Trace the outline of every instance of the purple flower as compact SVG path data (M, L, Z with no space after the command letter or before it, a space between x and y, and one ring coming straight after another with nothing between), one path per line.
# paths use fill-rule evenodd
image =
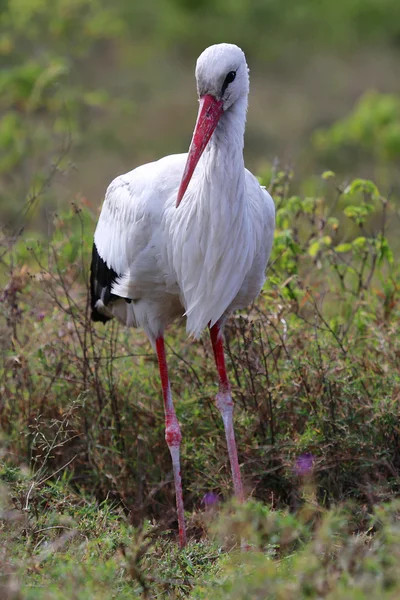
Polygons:
M219 501L219 495L214 492L208 492L202 497L202 502L206 507L210 507L218 503Z
M294 469L296 474L301 477L307 476L312 472L314 465L314 458L313 454L309 453L304 453L297 458Z

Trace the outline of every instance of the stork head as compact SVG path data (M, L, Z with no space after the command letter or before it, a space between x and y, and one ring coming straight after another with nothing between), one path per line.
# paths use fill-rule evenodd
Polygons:
M224 111L228 110L240 97L247 97L249 90L249 80L248 69L243 51L236 45L223 43L214 45L207 48L200 56L197 61L196 68L196 77L198 94L200 99L207 95L211 96L216 100L222 102L222 107Z
M176 207L178 207L185 193L197 164L213 133L223 113L230 110L239 99L247 97L249 89L249 79L247 63L243 51L236 45L223 43L208 47L198 58L196 68L196 75L197 87L200 105L196 124L188 154L187 161L178 193Z

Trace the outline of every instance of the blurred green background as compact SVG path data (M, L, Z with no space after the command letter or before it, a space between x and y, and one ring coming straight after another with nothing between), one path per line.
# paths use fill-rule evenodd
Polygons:
M224 41L236 43L245 51L251 71L251 90L245 150L246 166L262 175L277 158L284 166L290 164L305 187L312 176L328 168L344 176L374 177L385 192L399 184L396 174L400 153L400 0L186 0L0 0L0 207L2 224L17 224L30 208L34 225L46 229L52 207L63 208L75 197L85 197L94 211L101 202L106 187L113 177L144 162L187 150L197 110L194 71L196 58L207 45Z

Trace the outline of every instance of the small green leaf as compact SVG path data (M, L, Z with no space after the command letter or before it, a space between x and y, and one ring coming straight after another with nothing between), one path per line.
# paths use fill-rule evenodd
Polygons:
M394 259L393 257L393 253L389 245L387 238L380 236L377 241L378 255L378 265L380 266L385 258L389 264L392 264Z
M353 241L353 247L359 248L363 248L366 244L366 238L362 236L360 236Z
M317 254L320 248L320 240L316 240L318 241L314 241L310 246L308 250L308 254L312 257L315 257Z
M352 250L352 244L350 243L342 243L335 247L335 251L339 253L341 253L348 252Z
M374 198L379 198L379 191L376 185L372 181L363 179L355 179L349 184L345 190L345 195L352 196L357 193L361 193L366 194Z
M353 205L347 206L344 210L344 214L351 219L355 221L359 225L363 223L368 215L373 212L374 208L372 204L368 203L364 203L360 205Z

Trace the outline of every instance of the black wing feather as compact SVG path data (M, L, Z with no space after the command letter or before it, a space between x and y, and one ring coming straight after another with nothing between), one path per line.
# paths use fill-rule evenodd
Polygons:
M91 298L91 319L94 321L99 321L104 323L110 320L112 318L101 313L96 307L97 300L101 300L106 306L111 300L119 298L110 292L113 284L119 276L112 268L108 267L106 263L100 256L94 242L92 253L90 284Z

